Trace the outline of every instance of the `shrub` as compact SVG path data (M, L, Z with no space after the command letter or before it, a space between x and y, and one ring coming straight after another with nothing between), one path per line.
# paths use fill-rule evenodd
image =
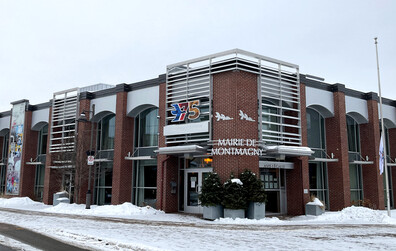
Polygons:
M224 195L222 203L225 208L230 209L246 209L247 207L247 203L244 190L243 189L243 184L240 179L237 179L232 176L225 182L224 187Z
M223 187L219 177L217 173L209 173L209 174L204 180L202 186L201 192L199 196L199 200L200 200L202 206L212 206L219 205L221 204L224 192L223 191Z
M243 188L246 198L247 202L254 202L265 203L267 199L262 181L259 179L257 177L253 172L249 170L245 170L244 172L239 175L240 179L243 184Z

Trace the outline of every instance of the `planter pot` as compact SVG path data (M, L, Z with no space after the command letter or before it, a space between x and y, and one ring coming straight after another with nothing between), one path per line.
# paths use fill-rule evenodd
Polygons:
M224 211L224 218L230 218L234 219L239 218L245 218L245 210L243 209L229 209L225 208Z
M222 217L223 217L224 213L223 206L221 205L218 205L214 206L204 206L203 209L203 217L204 219L213 220L218 219Z
M250 219L255 219L257 220L265 218L265 203L254 202L250 202L247 211L247 218Z
M320 208L320 206L316 205L314 205L306 204L305 209L305 214L308 215L312 215L316 216L320 215L324 213L324 209Z

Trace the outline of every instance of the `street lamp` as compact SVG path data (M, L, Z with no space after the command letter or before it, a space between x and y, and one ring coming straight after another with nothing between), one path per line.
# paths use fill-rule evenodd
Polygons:
M83 110L80 116L77 121L82 122L86 122L90 121L87 119L86 113L90 114L91 112L92 114L92 116L90 122L91 122L91 130L89 154L87 151L87 154L88 156L93 154L94 153L93 148L93 138L94 124L93 119L95 112L95 104L92 104L92 109L90 110ZM86 196L86 209L90 209L92 195L91 192L91 180L92 166L91 164L87 164L89 165L88 184L88 188Z

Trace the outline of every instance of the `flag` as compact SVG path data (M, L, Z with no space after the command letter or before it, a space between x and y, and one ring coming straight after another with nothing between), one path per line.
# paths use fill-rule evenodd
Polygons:
M381 138L379 150L379 158L380 156L379 164L379 168L380 174L381 176L384 170L384 152L383 137L383 133L381 133Z

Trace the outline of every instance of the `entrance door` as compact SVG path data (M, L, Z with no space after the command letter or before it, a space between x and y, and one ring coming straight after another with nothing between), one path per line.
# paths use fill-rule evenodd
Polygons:
M267 195L266 212L268 214L287 214L286 194L284 169L269 169L265 168L260 170L260 177L264 184L265 190Z
M184 197L185 195L184 202L184 211L188 213L202 213L203 211L202 207L200 206L200 202L198 198L200 191L201 193L202 182L208 175L212 170L211 168L207 168L203 169L191 169L185 170L184 179Z

